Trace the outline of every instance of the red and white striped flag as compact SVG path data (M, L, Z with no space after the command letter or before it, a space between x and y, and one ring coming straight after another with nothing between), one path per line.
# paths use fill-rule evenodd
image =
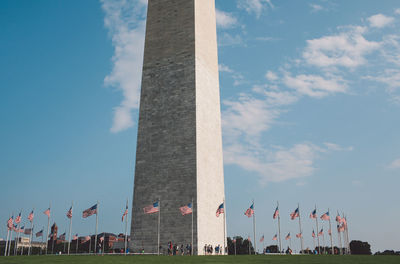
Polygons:
M327 212L321 216L321 219L327 221L330 219L329 212Z
M302 237L302 233L300 233L296 234L296 236L297 238L301 238Z
M285 238L285 240L289 240L291 237L289 232L288 234Z
M84 240L81 242L84 243L88 241L91 240L91 237L89 236L84 237Z
M318 234L318 236L322 236L323 234L323 230L322 228Z
M48 216L49 219L50 217L50 208L49 208L43 212L44 214Z
M299 217L299 208L296 208L296 210L290 214L291 220L293 220L298 217Z
M316 236L314 230L312 232L312 237L315 238Z
M83 211L82 216L84 218L86 218L95 214L97 214L97 204L95 204L95 205Z
M67 218L71 219L72 217L72 205L69 210L68 210L66 215L67 217Z
M339 214L336 216L336 221L339 223L341 223L342 220Z
M104 236L100 237L99 241L100 239L100 242L102 242L104 241L104 237L102 237Z
M216 217L219 217L220 215L220 214L224 213L224 203L221 203L217 209L216 213Z
M331 237L332 234L331 229L329 229L328 232L328 233Z
M14 229L13 228L13 216L9 218L7 222L7 228L10 230Z
M192 214L193 210L192 212L192 205L190 202L189 204L179 208L181 212L181 213L183 216L188 214Z
M263 242L264 240L264 235L260 238L260 242Z
M147 206L143 208L145 214L151 214L159 212L159 204L160 203L156 202L151 205Z
M272 239L274 241L278 240L277 239L277 235L276 233Z
M34 216L34 211L32 210L30 214L28 216L28 220L31 222L33 222Z
M254 204L252 204L245 212L244 214L250 218L254 213Z
M279 211L278 206L277 206L273 215L273 219L276 219L279 215Z
M126 209L123 214L122 217L122 222L123 222L125 217L127 216L128 212L128 204L126 204Z
M17 217L16 216L15 223L18 224L21 222L21 211Z
M78 238L78 234L74 235L72 240L77 240Z

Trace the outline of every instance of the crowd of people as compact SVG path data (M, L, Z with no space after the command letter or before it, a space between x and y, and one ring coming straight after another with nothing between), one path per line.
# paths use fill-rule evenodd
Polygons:
M191 255L192 253L192 248L191 244L187 244L185 247L182 243L180 246L177 244L173 244L172 241L169 241L168 244L168 254L169 256L176 255Z
M204 247L204 254L207 255L213 255L213 254L215 250L215 255L222 255L223 253L223 247L220 246L222 245L219 245L215 246L215 248L211 245L207 245L207 243Z

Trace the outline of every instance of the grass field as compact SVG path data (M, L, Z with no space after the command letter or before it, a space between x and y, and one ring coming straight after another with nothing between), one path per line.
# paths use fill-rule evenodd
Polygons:
M21 256L15 257L0 257L0 263L15 264L23 264L27 263L32 264L65 264L81 264L79 263L92 264L98 263L105 264L117 264L140 263L190 263L256 263L287 264L285 263L306 264L322 263L325 264L337 263L344 264L370 264L374 263L391 264L400 264L400 256L197 256L193 257L187 256L177 256L173 257L161 256L80 256L31 256L29 257Z

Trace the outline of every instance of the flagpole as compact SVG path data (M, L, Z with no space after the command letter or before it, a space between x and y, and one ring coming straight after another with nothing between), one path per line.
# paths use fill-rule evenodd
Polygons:
M11 229L10 239L8 248L8 252L7 255L10 256L10 253L11 249L10 251L12 240L12 236L13 234Z
M78 252L79 238L77 235L76 244L76 255Z
M28 256L30 256L32 244L33 235L34 229L33 221L32 219L31 226L31 231L30 238L30 242L28 250Z
M282 249L281 235L280 224L280 214L278 211L278 226L279 242L279 253L281 253ZM279 202L277 202L278 209L279 211Z
M299 219L299 223L300 235L301 235L300 239L301 247L301 251L300 253L304 252L303 251L303 239L302 232L301 221L301 217L299 205L298 203L298 209Z
M235 253L235 257L236 255L236 245L237 241L235 236L234 240L235 239L234 247Z
M88 252L90 255L91 251L91 236L90 234L90 239L89 248L89 252Z
M44 225L42 228L42 244L43 246L43 242L44 236L43 237ZM42 245L40 248L40 255L42 255Z
M314 236L313 239L313 253L315 249L315 233L313 229Z
M18 221L20 221L17 225L17 229L16 233L17 232L15 241L14 242L14 255L17 255L18 251L18 242L20 235L20 231L19 229L21 221L22 209L21 209L19 214L20 220Z
M97 200L96 209L96 226L95 233L94 250L94 254L97 254L97 240L98 224L98 217L99 205L98 207L99 202Z
M348 254L351 254L350 245L348 230L348 226L347 217L345 217L346 224L345 227L347 242L348 250Z
M194 231L194 210L193 197L191 203L192 209L192 213L191 217L192 215L191 221L192 227L191 230L192 228L191 232L192 230L191 239L191 256L193 256L193 247Z
M127 223L128 213L125 217L125 239L124 243L125 247L125 251L124 253L126 256L127 248ZM128 200L127 198L126 205L126 211L128 208ZM104 246L103 248L103 254L104 252Z
M48 223L47 227L46 242L46 249L45 253L47 256L48 250L48 244L49 228L50 221L51 211L51 203L49 204L49 208Z
M254 243L255 255L257 250L256 241L256 224L255 213L255 209L254 198L253 201L253 227Z
M8 247L8 243L10 230L7 226L7 236L5 248L4 252L4 256L6 256L7 251Z
M249 237L250 238L249 234L248 236L248 245L249 251L249 255L251 255L250 241Z
M159 208L158 219L158 246L157 250L159 256L160 254L160 226L161 210L161 206L160 199L159 197L158 204Z
M330 235L328 230L328 234L330 237L331 249L331 253L333 256L334 252L333 244L332 235L331 220L330 211L328 207L329 221L329 225Z
M70 246L71 240L72 224L72 220L73 206L73 202L72 200L71 209L71 215L69 229L68 247L68 251L67 253L69 256L70 252Z
M223 225L224 231L224 255L225 255L229 254L226 252L226 211L227 213L226 209L225 198L223 199L224 213Z
M321 254L320 242L319 238L319 234L318 221L318 217L317 213L316 214L316 218L315 219L316 221L317 235L318 251L318 254ZM315 206L315 213L316 211L317 212L316 209L317 211L316 206L315 204Z

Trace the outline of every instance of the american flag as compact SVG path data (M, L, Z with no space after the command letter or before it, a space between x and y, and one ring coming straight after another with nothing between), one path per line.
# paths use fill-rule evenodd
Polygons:
M189 204L179 208L181 212L182 216L183 215L191 214L192 212L192 205L190 202Z
M323 230L322 228L318 234L318 236L322 236L323 234Z
M78 238L78 234L74 235L72 240L77 240Z
M47 209L47 210L43 212L44 214L48 216L49 219L50 217L50 208Z
M312 219L316 219L317 217L317 213L315 208L310 214L309 218L310 217Z
M17 225L13 225L12 228L13 231L18 232L17 226L18 227Z
M97 204L83 211L82 217L85 218L86 218L92 215L97 214Z
M342 220L339 214L336 216L336 220L339 224Z
M34 211L32 210L30 214L28 215L28 219L31 223L33 221L34 217Z
M128 203L126 206L126 210L124 212L122 216L122 223L124 220L125 216L127 216L128 212Z
M9 230L12 230L13 228L13 215L12 218L11 216L7 222L7 226Z
M250 218L254 213L254 204L252 204L245 212L244 214Z
M285 238L285 240L289 240L291 238L290 233L290 231Z
M24 233L24 226L22 226L22 227L16 230L16 232L23 233Z
M315 238L316 236L314 230L312 232L312 237Z
M278 206L277 206L273 215L273 219L276 219L279 215L279 211Z
M343 217L342 220L342 224L343 224L346 229L347 227L347 221L345 217Z
M103 242L104 241L104 237L103 236L99 238L100 242Z
M326 221L330 219L329 212L327 212L321 216L322 221L323 220L327 220Z
M224 203L221 203L217 209L216 214L216 215L218 218L220 214L224 213Z
M263 242L264 240L264 235L260 238L260 242Z
M159 212L159 204L160 203L156 202L151 205L149 205L143 208L145 214L151 214Z
M18 224L21 222L21 211L17 217L16 216L15 223Z
M91 237L90 236L86 236L86 238L85 236L82 242L83 243L87 242L87 241L91 240Z
M24 234L29 235L32 233L32 228L27 228L24 230Z
M342 225L338 225L338 232L344 232L345 231L345 227L343 223Z
M299 217L299 208L296 208L296 210L290 214L291 220L293 220L298 217Z
M277 239L277 235L276 233L272 239L274 241L278 240Z
M296 236L297 238L301 238L302 237L302 233L300 233L296 234Z
M66 215L67 217L67 218L71 219L72 217L72 205L69 210L68 210Z
M40 231L36 233L36 237L40 237L43 236L43 230L40 230Z
M328 233L331 237L332 234L331 229L329 229L328 232Z
M59 240L65 240L66 233L63 233L63 234L59 236Z

